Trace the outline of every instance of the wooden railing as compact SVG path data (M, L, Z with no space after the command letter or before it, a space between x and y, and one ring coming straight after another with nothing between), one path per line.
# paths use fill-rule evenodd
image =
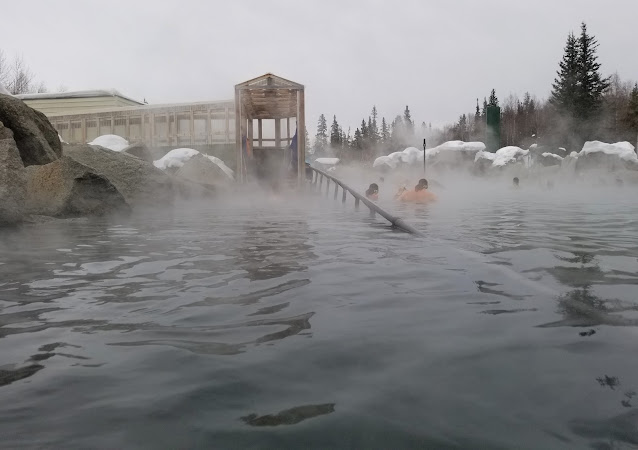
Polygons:
M390 222L394 227L418 236L423 236L423 233L416 229L401 218L393 215L384 210L384 209L338 179L315 167L310 167L313 172L313 178L309 180L310 184L321 192L323 188L324 177L326 181L326 195L330 194L330 182L334 183L334 199L338 199L338 189L342 188L342 203L346 203L347 193L350 193L354 199L354 206L358 209L361 201L369 208L371 214L377 213Z

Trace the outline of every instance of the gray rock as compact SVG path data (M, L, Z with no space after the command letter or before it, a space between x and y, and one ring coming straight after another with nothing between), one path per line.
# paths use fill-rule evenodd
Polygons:
M0 120L7 128L11 129L24 166L47 164L56 160L62 155L62 147L57 132L44 114L29 107L20 99L10 96L0 94Z
M64 145L64 155L93 169L95 173L103 176L111 182L124 197L127 203L132 207L145 205L150 206L157 206L170 204L174 198L176 190L175 181L167 174L145 161L122 152L116 152L102 147L86 145Z
M0 226L5 225L12 225L22 221L24 214L24 208L26 189L26 181L25 170L20 157L19 151L14 140L10 138L0 138ZM10 132L0 124L0 136L9 136Z
M575 165L577 171L596 170L611 172L627 169L628 164L615 155L610 155L600 152L594 152L586 154L579 154L578 158Z
M184 164L175 174L175 176L196 183L205 185L224 186L229 184L231 180L229 178L220 167L209 159L202 155L198 154L188 160Z
M93 169L77 162L66 156L46 165L27 167L27 195L26 204L27 212L31 214L58 217L99 216L115 212L129 212L130 208L122 195L107 178L96 173Z
M122 152L134 156L152 164L154 160L152 153L148 147L142 143L134 143L125 148Z

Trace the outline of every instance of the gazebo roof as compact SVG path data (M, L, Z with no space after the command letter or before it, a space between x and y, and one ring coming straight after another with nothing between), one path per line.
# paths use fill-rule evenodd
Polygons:
M297 115L297 91L304 90L304 86L298 83L282 78L271 73L268 73L261 76L236 85L235 87L236 93L240 94L241 102L241 106L246 117L253 119L271 119L292 117Z

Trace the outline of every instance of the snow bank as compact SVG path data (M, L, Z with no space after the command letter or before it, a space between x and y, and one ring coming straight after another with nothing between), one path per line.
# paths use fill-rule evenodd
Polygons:
M180 168L189 160L193 157L201 153L195 149L185 148L178 148L170 151L162 158L153 162L154 166L162 170L166 170L170 168ZM234 172L220 159L214 156L202 154L202 155L218 166L229 178L234 180Z
M129 146L129 142L121 136L115 135L110 134L108 135L103 135L98 137L91 142L89 142L89 145L96 145L104 147L114 151L119 152L123 150Z
M481 142L475 142L453 141L448 141L434 148L440 151L456 151L475 152L484 151L486 148L485 144Z
M59 139L62 144L67 144L69 143L65 141L59 133L58 134Z
M9 91L6 89L2 83L0 83L0 94L9 95L11 95Z
M603 153L612 156L616 156L624 161L633 161L638 162L638 158L635 152L635 148L630 142L621 142L610 144L598 141L587 141L577 156L582 156L597 153Z
M337 164L340 160L339 158L334 158L325 157L321 158L317 158L314 162L325 165L329 165L332 166Z

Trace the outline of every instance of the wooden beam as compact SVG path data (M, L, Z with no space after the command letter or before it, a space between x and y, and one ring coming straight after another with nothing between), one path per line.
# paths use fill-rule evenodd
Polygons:
M303 184L305 175L305 105L304 90L299 90L297 93L297 138L298 160L298 181L300 188Z

